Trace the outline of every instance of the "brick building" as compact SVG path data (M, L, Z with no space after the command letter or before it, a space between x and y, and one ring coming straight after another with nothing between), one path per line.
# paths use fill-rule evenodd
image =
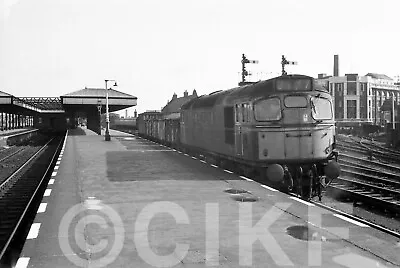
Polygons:
M390 122L390 111L382 109L383 103L387 103L393 99L395 106L400 104L400 85L396 81L384 74L369 73L363 76L356 74L346 74L343 76L339 76L338 62L338 58L335 54L334 76L327 76L324 74L318 74L318 80L324 83L333 97L334 105L335 118L339 125L360 125L360 123L366 123L376 125L384 126L386 122ZM399 121L399 116L394 120Z
M183 104L184 104L190 100L198 97L197 94L196 90L193 90L193 91L192 95L189 95L187 91L184 92L184 96L178 98L175 92L172 97L171 101L168 101L167 105L162 108L161 113L167 118L179 118L180 116L180 110Z

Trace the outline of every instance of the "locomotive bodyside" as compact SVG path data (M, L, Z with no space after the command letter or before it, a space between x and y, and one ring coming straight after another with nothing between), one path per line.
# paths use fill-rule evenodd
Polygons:
M335 144L335 124L333 113L331 97L326 90L316 83L312 77L297 75L290 75L276 78L199 97L188 102L182 106L180 120L173 120L165 119L161 120L164 127L162 131L155 131L154 120L150 118L144 122L145 128L141 128L139 122L139 133L143 134L176 147L206 155L210 155L218 161L231 162L236 170L246 175L246 171L251 170L276 183L284 186L290 190L294 189L306 199L318 195L321 199L321 191L315 193L316 186L320 186L326 177L333 178L338 176L340 170L333 160L337 156L334 150Z

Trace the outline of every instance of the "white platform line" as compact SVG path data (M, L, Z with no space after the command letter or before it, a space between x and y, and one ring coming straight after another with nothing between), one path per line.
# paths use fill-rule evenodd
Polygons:
M307 205L308 206L315 206L315 205L311 203L296 197L291 196L291 197L288 198L295 200L299 202Z
M334 216L346 221L347 221L354 224L359 226L362 227L369 227L369 226L365 224L352 219L342 215L338 214L333 214Z
M30 259L29 257L20 257L17 262L15 266L15 268L24 268L28 267Z
M46 189L44 195L45 196L50 196L51 194L52 189Z
M54 170L58 170L59 168L60 167L56 165L54 168Z
M54 179L50 179L48 184L50 185L54 184L55 179L54 181Z
M253 180L248 178L244 176L238 176L241 178L247 181L249 181L253 182Z
M37 213L44 213L45 212L47 207L47 203L41 203L37 211Z
M224 169L225 172L232 174L233 172L229 170Z
M57 175L57 172L54 171L54 173L53 171L51 176L53 177Z
M271 191L275 191L273 192L279 191L271 187L261 184L261 188L262 187Z
M60 160L56 162L56 165L60 165L61 161Z
M212 167L217 168L219 167L213 164L211 164Z
M146 150L142 149L136 149L134 150L128 150L131 152L172 152L172 150L168 149L150 149Z
M31 227L28 234L27 239L33 239L37 238L40 229L41 223L33 223L31 226Z

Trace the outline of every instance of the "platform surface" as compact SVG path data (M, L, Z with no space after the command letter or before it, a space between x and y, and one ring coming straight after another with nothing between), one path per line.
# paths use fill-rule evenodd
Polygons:
M46 208L39 211L32 226L17 267L210 267L395 267L400 266L400 240L374 229L344 220L323 209L238 176L174 150L128 134L112 131L112 140L107 142L100 136L86 129L77 129L69 132L63 153L48 186L47 196L43 197L42 203L47 203ZM230 189L247 190L245 194L231 194L224 191Z
M33 130L36 128L30 128L26 127L28 128L23 128L8 130L0 130L0 139L2 139L6 137L21 133Z

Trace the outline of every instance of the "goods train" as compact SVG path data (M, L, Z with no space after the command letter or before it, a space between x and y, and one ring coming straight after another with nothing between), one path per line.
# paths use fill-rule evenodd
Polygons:
M331 97L326 89L311 77L303 75L284 75L275 78L198 97L184 104L181 108L179 119L167 119L161 114L139 114L138 121L138 134L188 152L211 158L219 165L231 167L236 172L249 176L257 176L282 190L296 193L305 199L310 199L317 196L321 199L321 189L326 183L339 176L340 168L337 162L337 153L335 149L335 123Z

